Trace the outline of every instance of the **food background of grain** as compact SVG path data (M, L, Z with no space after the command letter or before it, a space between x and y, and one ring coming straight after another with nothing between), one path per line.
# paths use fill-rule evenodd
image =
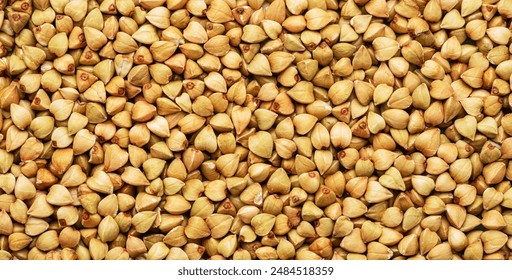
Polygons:
M446 259L509 259L512 246L512 170L511 55L512 0L273 0L70 0L0 0L0 259Z

